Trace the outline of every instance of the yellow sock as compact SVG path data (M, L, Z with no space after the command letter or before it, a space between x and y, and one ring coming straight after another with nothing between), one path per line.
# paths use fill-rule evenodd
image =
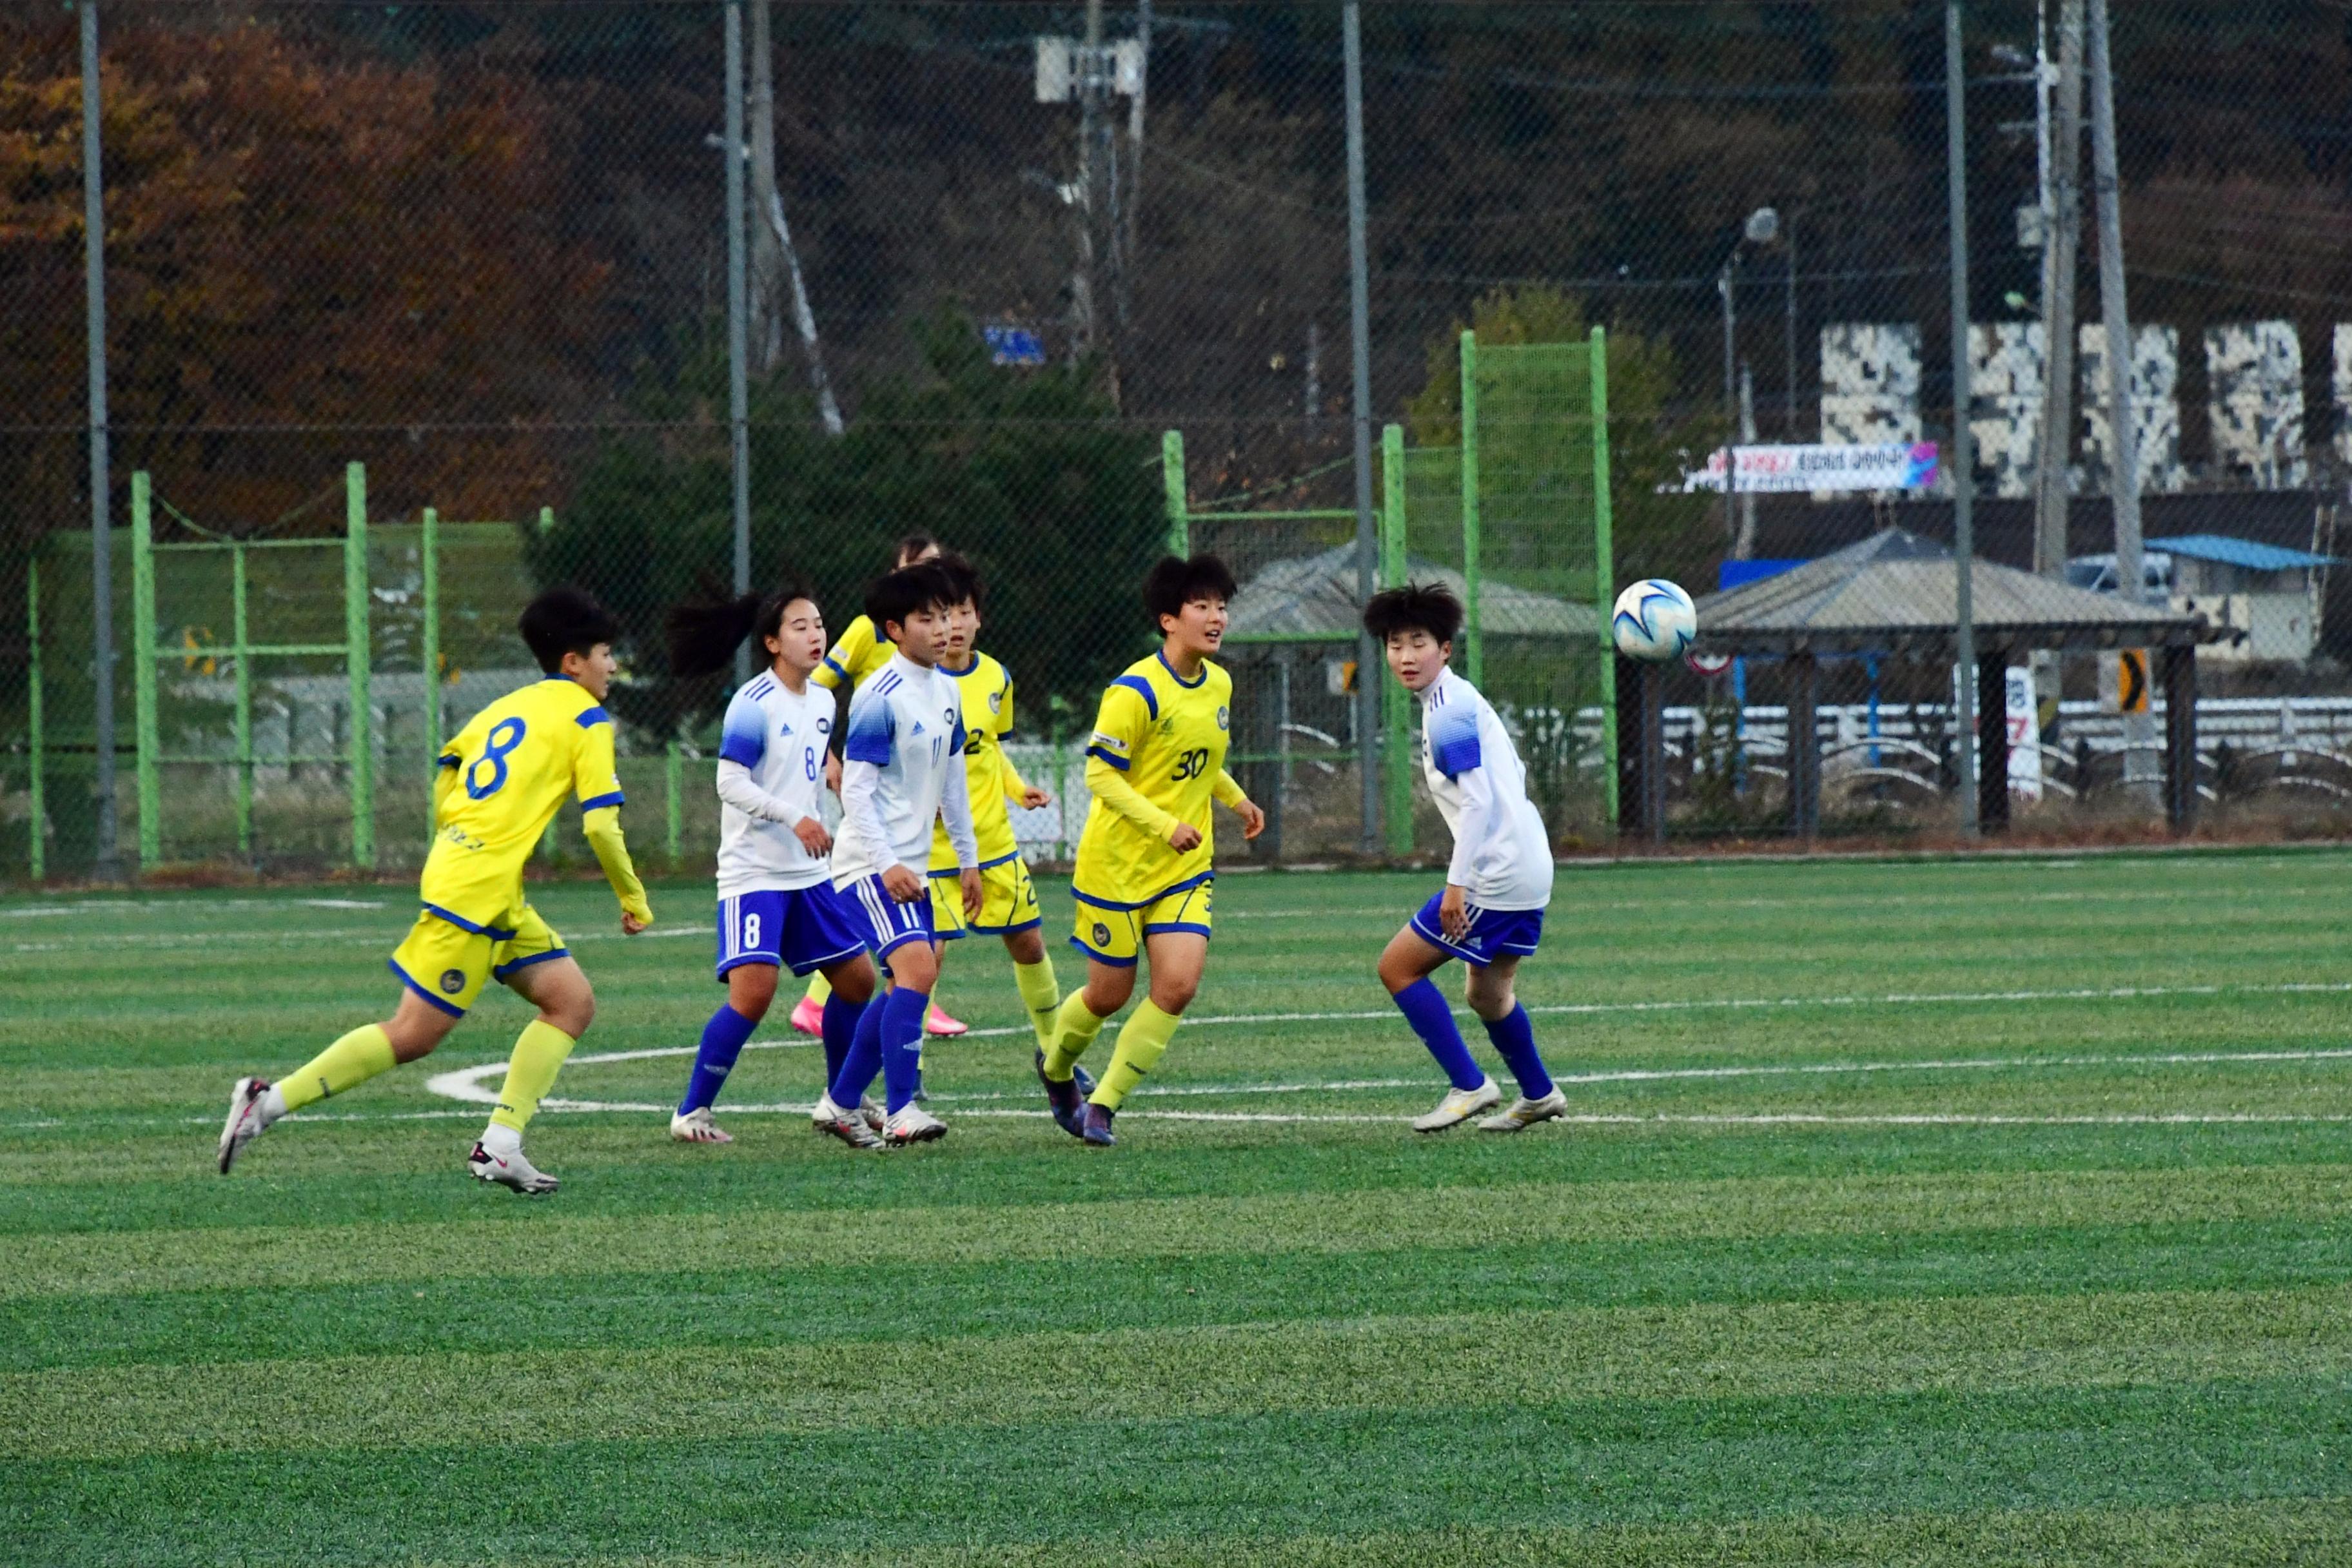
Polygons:
M804 994L805 999L821 1006L832 994L832 986L824 973L820 972L812 975Z
M574 1038L544 1021L534 1019L519 1035L491 1122L521 1132L544 1095L551 1089L562 1066L575 1044Z
M1041 1047L1048 1046L1052 1040L1061 1001L1056 976L1050 961L1043 960L1034 963L1014 963L1016 986L1029 1014Z
M302 1067L280 1079L275 1086L283 1097L288 1110L293 1110L353 1087L393 1068L395 1064L390 1037L379 1025L369 1025L347 1033Z
M1132 1014L1116 1041L1112 1061L1090 1098L1091 1102L1115 1111L1141 1079L1154 1068L1164 1055L1181 1022L1181 1016L1162 1012L1147 998Z
M1057 1082L1070 1080L1075 1065L1092 1043L1106 1021L1086 1006L1083 991L1072 994L1058 1008L1045 1047L1045 1076Z

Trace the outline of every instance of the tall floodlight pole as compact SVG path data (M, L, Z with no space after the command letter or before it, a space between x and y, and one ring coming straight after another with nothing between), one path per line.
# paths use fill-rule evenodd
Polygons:
M1375 591L1377 554L1371 475L1372 395L1370 388L1367 216L1360 5L1351 0L1343 6L1353 395L1353 462L1356 505L1355 563L1360 603L1367 602ZM1368 632L1360 630L1355 705L1360 799L1361 848L1369 855L1381 852L1379 771L1372 756L1380 729L1380 685L1383 654Z
M95 874L107 881L120 876L115 777L114 663L112 618L110 495L110 441L107 382L100 64L97 0L85 0L80 8L80 27L89 444L92 546L96 829Z
M748 445L748 302L743 22L741 0L729 0L725 11L725 215L728 230L728 345L733 542L732 583L737 595L749 594L751 583L749 508L750 454ZM738 683L750 679L751 665L748 643L737 650L735 673Z
M1969 316L1964 90L1960 0L1946 0L1946 79L1953 416L1951 472L1955 500L1954 550L1956 574L1955 658L1958 693L1958 756L1961 802L1958 825L1964 837L1974 837L1979 829L1976 706L1978 678L1972 602L1973 549L1973 458L1969 416L1971 395L1968 337Z
M2128 604L2146 603L2136 416L2130 391L2132 354L2119 209L2119 164L2107 0L2089 0L2086 29L2091 91L2094 181L2108 387L2110 479L2118 592ZM2143 712L2125 716L2125 778L2147 793L2155 790L2153 716Z

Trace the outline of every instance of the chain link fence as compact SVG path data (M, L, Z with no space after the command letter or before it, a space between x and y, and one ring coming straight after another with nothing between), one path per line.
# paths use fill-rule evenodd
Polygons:
M709 770L722 685L668 677L656 632L667 605L732 579L725 176L740 155L749 188L750 536L753 582L797 568L843 625L898 534L928 529L976 560L989 581L985 646L1017 679L1016 757L1064 799L1020 824L1033 852L1065 853L1084 809L1079 739L1105 680L1151 645L1136 587L1171 539L1235 565L1236 771L1276 817L1260 858L1326 858L1363 844L1360 768L1377 767L1391 853L1440 850L1397 694L1364 735L1352 696L1355 492L1341 5L744 5L746 147L726 145L726 7L716 0L427 5L107 0L99 14L118 814L125 864L294 869L416 861L433 739L530 670L511 623L539 585L581 583L627 627L615 710L641 854L698 866L716 837ZM1968 4L1963 53L1969 333L1954 376L1942 5L1630 2L1587 5L1369 4L1362 12L1372 447L1384 576L1447 574L1482 610L1465 648L1515 726L1562 847L1677 835L1944 832L1968 794L1950 646L1957 430L1973 436L1974 585L1989 705L1986 818L2078 826L2158 820L2157 729L2189 703L2188 798L2221 816L2327 827L2352 790L2352 609L2334 534L2352 441L2352 26L2320 0L2118 6L2111 41L2147 605L2198 658L2188 681L2145 626L2120 629L2105 319L2074 0ZM0 15L0 877L86 876L99 853L79 9L54 4ZM1640 576L1672 578L1701 600L1703 664L1632 668L1602 654L1607 601Z

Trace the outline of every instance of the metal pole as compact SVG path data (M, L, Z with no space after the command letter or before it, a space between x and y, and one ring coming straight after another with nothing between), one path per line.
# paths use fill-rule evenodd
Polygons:
M2132 352L2119 209L2119 166L2107 0L2089 0L2087 22L2095 193L2099 230L2099 266L2108 376L2111 474L2118 591L2128 604L2146 603L2139 468L2135 412L2130 391ZM2156 791L2154 715L2142 713L2125 716L2125 777L2153 801Z
M1595 324L1589 332L1590 406L1592 427L1596 621L1599 636L1599 689L1603 751L1602 776L1606 816L1613 829L1622 809L1619 789L1619 755L1622 740L1617 725L1616 660L1611 626L1611 610L1613 599L1613 530L1608 419L1607 342L1604 328Z
M1736 247L1718 275L1717 287L1723 308L1723 391L1726 428L1723 446L1725 459L1724 502L1724 531L1727 542L1736 537L1737 450L1736 329L1734 279L1738 252Z
M1959 673L1958 737L1961 833L1972 838L1979 831L1976 731L1977 663L1972 605L1973 531L1973 458L1968 416L1971 393L1968 338L1969 311L1964 91L1960 0L1946 0L1946 78L1948 218L1950 255L1950 328L1953 384L1952 475L1955 500L1954 550L1956 574L1956 666Z
M747 256L743 16L741 0L729 0L725 9L725 82L724 103L726 158L725 216L728 230L728 342L733 540L732 583L737 595L749 594L751 586L748 417L748 295ZM748 643L736 650L735 675L739 684L751 679L751 662Z
M37 552L28 563L26 582L28 674L27 715L29 774L28 781L28 870L31 880L37 885L46 877L45 728L43 678L39 618L39 560Z
M155 636L155 592L152 539L152 481L149 473L140 469L131 475L131 501L133 616L135 763L140 865L144 871L161 861L160 753Z
M1180 557L1189 556L1189 507L1183 442L1181 431L1172 428L1163 433L1162 453L1164 500L1168 522L1168 547L1171 553Z
M372 869L375 864L370 603L367 555L366 480L363 464L354 461L347 465L347 532L345 544L346 636L351 716L350 742L353 863L360 869Z
M1482 519L1477 401L1476 342L1475 329L1463 331L1461 341L1461 430L1460 447L1462 554L1465 583L1462 663L1473 685L1483 685L1482 580L1481 544Z
M1793 216L1784 216L1781 220L1781 233L1787 246L1787 285L1784 302L1784 440L1793 443L1798 440L1797 412L1797 300L1798 251L1795 240Z
M2068 548L2069 460L2074 429L2073 416L2075 367L2075 303L2081 202L2079 184L2084 19L2083 0L2062 0L2057 86L2048 197L2050 209L2042 259L2043 384L2035 481L2034 572L2055 580L2063 575Z
M1383 679L1383 739L1384 834L1390 855L1402 858L1411 853L1413 842L1410 763L1411 745L1409 692ZM1381 577L1383 587L1401 586L1407 579L1404 437L1402 426L1389 424L1382 430L1381 487Z
M89 447L92 547L96 833L94 874L102 881L121 877L116 795L115 669L112 618L110 449L107 380L100 83L97 0L84 0L80 6L80 30Z
M235 671L234 689L234 726L237 772L236 784L236 824L239 858L249 863L253 854L252 822L254 772L251 669L246 544L240 540L231 545L233 622Z
M437 780L439 754L444 742L439 633L439 553L437 510L429 507L423 510L420 532L420 558L423 595L421 641L423 713L427 745L425 757L427 826L428 837L435 827L432 784Z
M1343 6L1353 403L1353 461L1356 517L1355 560L1359 603L1367 603L1375 591L1378 560L1371 466L1372 409L1370 356L1368 257L1360 6L1353 0ZM1359 630L1356 698L1361 848L1369 855L1381 851L1380 816L1381 802L1375 752L1379 732L1381 653L1367 631Z

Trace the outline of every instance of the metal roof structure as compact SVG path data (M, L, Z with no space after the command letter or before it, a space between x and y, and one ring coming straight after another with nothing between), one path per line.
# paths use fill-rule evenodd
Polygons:
M2203 533L2146 541L2146 550L2185 556L2257 572L2273 572L2315 568L2337 563L2335 557L2224 535Z
M1956 636L1958 570L1948 547L1896 528L1783 573L1698 600L1698 651L1731 655L1851 652L1928 653L1949 650ZM1972 619L1979 647L2081 649L2184 645L2218 639L2204 617L2088 591L1979 559L1971 566Z
M1354 545L1346 544L1313 555L1270 562L1241 587L1230 607L1226 643L1351 642L1360 630L1361 601L1358 595ZM1535 636L1597 639L1600 623L1597 608L1499 584L1491 574L1481 582L1480 631L1486 637ZM1418 557L1407 559L1407 576L1415 583L1444 583L1459 597L1466 593L1465 580L1460 572Z

